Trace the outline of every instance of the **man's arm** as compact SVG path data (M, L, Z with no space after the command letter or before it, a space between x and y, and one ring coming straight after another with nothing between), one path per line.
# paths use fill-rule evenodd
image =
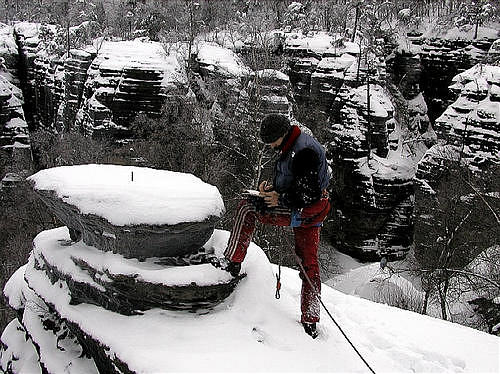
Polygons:
M321 198L321 190L319 180L319 175L318 171L319 167L319 158L316 152L312 149L306 148L297 153L294 157L292 165L292 171L294 178L291 187L279 196L279 204L291 208L301 208L317 201Z

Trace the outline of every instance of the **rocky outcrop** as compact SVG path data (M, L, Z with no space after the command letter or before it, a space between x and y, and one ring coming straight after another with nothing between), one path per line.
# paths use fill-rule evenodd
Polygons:
M130 124L137 113L159 114L166 99L170 96L184 96L187 92L185 75L174 54L166 56L160 43L133 41L110 42L104 41L97 53L95 59L90 55L79 52L77 62L72 69L77 78L78 82L82 83L82 79L78 77L78 71L82 71L90 64L83 86L84 90L80 94L83 99L80 107L76 102L77 94L76 90L72 99L66 101L66 105L74 103L73 107L65 109L69 117L75 112L75 108L79 108L74 125L68 117L71 126L85 133L100 137L106 137L117 138L130 136Z
M9 172L9 177L0 176L5 179L1 184L3 186L12 185L12 181L19 180L32 169L31 151L28 125L26 121L23 107L24 99L20 86L19 78L17 74L18 54L12 27L0 24L0 150L6 157L8 164L6 168Z
M439 138L450 144L463 148L464 157L469 158L478 166L485 163L499 163L500 141L500 66L477 65L472 68L454 77L453 84L449 87L456 99L436 121L435 128Z
M69 130L73 125L76 119L77 113L81 106L83 98L84 85L87 79L87 71L96 55L93 51L91 52L75 49L69 50L69 55L64 61L63 65L60 70L59 74L54 74L55 81L60 82L58 91L56 90L58 99L55 103L55 108L58 108L58 113L61 115L57 117L56 129L64 130ZM93 117L97 124L97 118Z
M8 81L5 77L0 76L0 144L1 148L12 147L16 142L27 146L29 143L29 136L28 129L25 119L24 121L23 102L23 96L21 90Z
M325 33L305 36L301 34L297 35L291 33L285 40L284 52L288 60L289 73L296 105L295 111L298 119L309 127L315 132L319 132L325 126L330 118L332 122L339 120L339 110L343 103L339 102L342 98L340 91L349 87L356 87L367 82L367 76L372 83L384 84L386 73L385 62L381 56L371 55L368 60L364 58L360 59L360 48L357 44L346 41L342 38L338 39Z
M292 113L292 98L290 94L291 90L289 77L285 74L279 71L270 69L255 72L255 79L249 83L248 90L250 97L254 99L255 106L257 118L257 122L260 122L267 114L276 113L288 116Z
M41 372L61 372L61 366L70 366L83 372L106 372L113 373L134 372L127 361L116 357L102 340L99 331L91 328L75 307L91 308L108 314L114 319L129 318L160 309L205 314L230 295L243 275L236 277L211 265L212 258L223 254L216 254L211 236L214 232L215 221L219 219L224 209L217 189L190 175L142 168L132 168L137 183L144 187L138 189L132 184L117 186L114 182L125 170L128 177L129 167L109 165L81 165L44 170L30 177L31 182L49 208L69 226L41 232L35 239L28 264L17 271L6 286L5 293L12 308L17 311L18 317L2 340L0 351L0 368L7 371L9 366L16 371L15 357L26 353L15 351L21 346L34 355ZM23 333L23 343L11 341ZM98 179L100 184L94 189L92 178ZM37 305L38 311L26 306L31 303ZM180 212L176 206L180 202L185 212ZM130 221L130 225L120 224L119 220ZM100 213L101 207L112 216ZM94 214L85 214L90 209Z
M99 183L109 183L107 173L113 173L118 172L123 175L129 174L130 180L125 180L123 185L115 188L135 190L134 178L146 178L153 173L152 169L145 169L130 167L121 167L101 165L95 165L44 170L29 178L34 187L35 191L42 200L63 223L68 227L71 238L76 241L81 240L88 245L96 247L102 250L120 254L127 258L170 257L180 257L188 255L199 250L212 234L215 226L221 215L221 209L216 213L208 213L201 219L193 219L189 215L184 218L176 219L168 223L163 223L158 219L150 223L148 217L130 217L126 219L119 218L103 210L96 210L90 209L85 205L81 206L81 199L71 199L71 190L79 189L81 185L87 185L95 178L99 179ZM57 185L58 175L66 170L73 170L82 174L67 186L60 187ZM192 197L192 199L207 199L200 205L209 204L213 201L221 204L220 198L207 194ZM190 197L184 193L178 192L176 199L183 201L188 205L199 206L200 202L193 200L190 204ZM119 198L108 195L104 186L104 192L96 191L100 196L101 205L108 201L112 202ZM158 206L163 206L168 211L174 203L165 201L165 197L158 200ZM161 175L164 179L170 175L174 178L177 174L164 171ZM153 204L150 209L156 210L159 215L163 215L158 207ZM83 176L90 172L94 173L87 182ZM202 182L193 177L192 183L197 183L202 186ZM89 185L88 190L96 190ZM141 209L137 207L130 209Z
M60 29L55 26L21 22L15 26L14 32L20 53L22 87L26 98L26 106L30 108L27 118L32 128L42 127L59 131L75 130L98 137L122 138L130 136L130 126L137 113L159 114L167 98L174 96L183 96L187 93L186 76L177 59L175 50L172 55L166 55L160 43L137 41L111 41L95 40L94 45L81 49L71 49L67 54L54 46L54 39L60 36Z
M367 110L368 86L362 86L347 93L343 100L346 104L340 109L341 122L331 125L327 150L327 155L332 161L333 176L332 181L333 199L332 223L331 232L326 229L337 248L364 260L376 260L383 256L392 259L404 258L412 243L413 175L413 163L404 158L401 141L391 142L390 133L402 131L393 117L394 109L386 93L382 87L373 84L370 89L370 111Z
M429 107L429 116L432 122L442 114L446 108L453 100L447 88L454 76L485 60L489 50L495 39L480 39L476 40L458 39L434 38L423 38L422 36L414 35L409 37L412 53L416 53L420 58L422 75L421 73L420 87L423 92Z
M426 100L420 84L422 77L422 67L420 55L414 51L402 50L396 50L391 53L387 60L387 68L390 79L391 91L397 110L398 121L406 123L406 133L402 134L404 141L411 150L413 155L413 159L417 162L429 148L437 142L437 138L428 115L428 108Z
M33 127L34 117L37 112L36 108L35 79L36 74L35 61L40 42L39 34L41 25L36 23L21 22L16 24L14 27L14 35L18 46L20 66L19 67L19 75L22 89L25 96L26 118L31 127Z

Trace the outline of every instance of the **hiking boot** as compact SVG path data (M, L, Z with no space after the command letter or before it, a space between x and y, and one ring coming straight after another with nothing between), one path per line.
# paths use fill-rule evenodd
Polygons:
M241 263L237 262L229 262L227 266L223 269L226 271L230 273L233 277L237 277L239 275L241 268Z
M219 268L228 272L234 277L238 276L241 269L241 263L236 262L232 262L225 258L221 258L214 257L210 258L210 262L214 267Z
M314 339L318 337L318 333L316 327L316 323L301 322L304 329L304 331Z

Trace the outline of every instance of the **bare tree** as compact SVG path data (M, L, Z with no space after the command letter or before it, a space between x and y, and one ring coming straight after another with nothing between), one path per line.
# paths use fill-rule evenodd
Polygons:
M440 302L443 320L448 318L446 305L452 278L462 274L463 269L484 250L497 243L500 226L494 214L500 207L500 203L494 192L498 185L499 168L495 166L486 172L473 173L460 157L458 151L440 155L440 161L443 166L434 172L436 181L426 182L424 193L417 194L415 213L416 218L415 233L415 256L419 266L416 270L420 275L428 297L432 292L437 292Z

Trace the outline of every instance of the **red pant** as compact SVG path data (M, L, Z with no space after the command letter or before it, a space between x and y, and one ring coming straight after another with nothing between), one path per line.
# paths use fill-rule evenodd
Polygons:
M326 197L305 208L300 212L294 212L280 207L267 210L263 213L258 212L253 204L247 200L242 200L238 209L225 254L226 258L233 262L243 262L256 225L256 221L277 226L293 226L295 242L295 251L301 261L305 271L319 295L321 287L318 259L318 249L321 225L329 210L330 205ZM301 322L319 322L320 306L319 300L315 295L314 290L302 273L299 274L302 280L301 301Z

